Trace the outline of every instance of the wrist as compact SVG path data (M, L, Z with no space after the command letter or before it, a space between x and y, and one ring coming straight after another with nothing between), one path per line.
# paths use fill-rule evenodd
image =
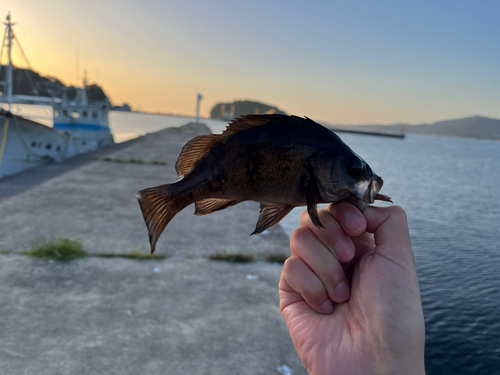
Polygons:
M398 354L389 356L385 356L384 360L374 369L373 374L396 375L425 375L425 367L423 351L420 353L413 353L410 355L406 355ZM417 352L421 352L418 349Z

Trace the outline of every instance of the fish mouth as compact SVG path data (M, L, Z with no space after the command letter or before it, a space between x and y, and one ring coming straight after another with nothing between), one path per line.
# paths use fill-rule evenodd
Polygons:
M349 202L353 204L361 211L363 211L370 204L374 202L377 196L383 185L383 179L376 175L373 175L368 179L358 182L355 189L355 195L345 199Z
M381 189L383 185L383 180L378 176L374 175L371 179L359 182L356 187L357 197L366 203L370 204L374 202L376 196Z

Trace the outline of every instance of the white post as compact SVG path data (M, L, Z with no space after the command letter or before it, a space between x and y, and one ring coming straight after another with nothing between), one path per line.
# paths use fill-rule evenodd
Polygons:
M197 98L196 115L196 123L199 123L199 115L200 103L203 98L203 96L199 93L197 94Z

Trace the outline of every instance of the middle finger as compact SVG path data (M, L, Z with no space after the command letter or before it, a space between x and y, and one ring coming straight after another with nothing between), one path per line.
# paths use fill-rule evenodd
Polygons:
M354 245L352 239L344 231L341 226L337 221L327 210L318 207L318 214L321 222L324 226L324 228L317 228L312 222L306 210L301 213L300 220L300 225L307 227L312 230L317 237L330 252L335 255L340 262L345 263L350 261L354 257L355 251Z
M317 276L323 284L328 295L331 300L339 303L347 300L350 296L350 289L346 279L342 265L329 249L321 242L312 230L306 227L300 227L293 232L290 241L290 246L292 255L300 257Z

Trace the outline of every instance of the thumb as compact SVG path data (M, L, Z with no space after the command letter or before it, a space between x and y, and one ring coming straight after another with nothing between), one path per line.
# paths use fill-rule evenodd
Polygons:
M374 234L374 238L376 246L375 252L389 259L398 264L406 263L414 267L414 255L411 246L407 221L407 217L405 212L400 206L378 207L370 206L365 209L363 213L367 221L367 226L366 231Z

